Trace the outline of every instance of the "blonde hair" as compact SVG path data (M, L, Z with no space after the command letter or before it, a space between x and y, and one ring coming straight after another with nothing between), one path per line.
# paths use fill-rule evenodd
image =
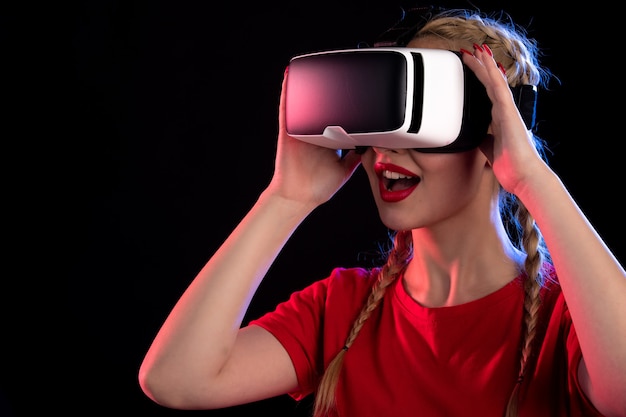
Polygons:
M493 52L495 59L504 67L509 85L513 87L523 84L546 86L550 73L539 65L539 51L534 40L527 37L526 31L504 15L487 15L481 12L459 9L443 10L429 17L422 27L415 33L414 38L434 36L449 41L466 41L472 44L487 44ZM532 354L540 305L540 291L547 277L544 266L550 259L541 234L529 212L514 196L501 188L499 196L500 214L513 243L526 254L524 266L525 277L524 286L525 295L523 321L521 325L523 330L518 377L506 408L505 417L516 417L518 413L518 396L519 388L527 372L529 360ZM327 416L335 407L335 392L344 357L373 310L377 308L387 289L402 273L413 255L411 231L400 231L392 235L393 244L383 267L379 269L376 281L361 311L347 336L344 346L327 366L316 392L313 417ZM537 150L545 157L544 142L534 135Z

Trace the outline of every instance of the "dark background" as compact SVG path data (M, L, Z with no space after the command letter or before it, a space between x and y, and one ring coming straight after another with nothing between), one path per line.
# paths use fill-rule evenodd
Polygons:
M319 50L354 47L360 42L370 42L399 18L401 1L346 1L230 3L102 0L80 1L1 11L4 46L4 148L5 270L3 298L3 359L0 416L35 416L50 412L77 415L124 413L145 416L225 416L245 414L307 415L309 403L298 405L287 396L226 410L184 412L165 409L147 399L136 384L139 363L163 320L189 282L250 207L271 177L275 147L277 105L283 71L293 55ZM539 132L555 153L549 159L600 234L623 262L625 255L621 200L623 196L621 144L623 118L618 112L624 87L616 82L615 52L594 34L596 28L585 10L542 6L543 1L503 2L438 2L444 7L468 7L507 12L537 39L545 54L543 61L561 81L539 95ZM289 293L328 273L333 266L372 265L378 245L386 240L386 230L380 225L364 174L360 171L331 201L312 214L290 240L252 303L247 320L271 309Z

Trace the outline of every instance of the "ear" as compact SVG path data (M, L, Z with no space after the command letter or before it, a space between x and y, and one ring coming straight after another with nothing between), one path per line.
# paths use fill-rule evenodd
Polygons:
M494 138L491 133L491 129L489 126L488 132L483 140L479 146L480 151L485 155L486 159L485 164L491 168L492 166L494 151Z

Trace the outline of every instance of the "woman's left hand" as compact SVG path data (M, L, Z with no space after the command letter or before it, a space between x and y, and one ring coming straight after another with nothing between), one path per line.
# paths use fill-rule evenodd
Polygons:
M474 54L462 49L463 61L475 74L485 87L492 104L492 119L487 136L479 148L487 157L499 182L507 191L516 194L516 190L525 183L526 176L533 173L535 167L545 169L546 165L534 146L532 134L527 128L515 104L512 93L506 78L493 56L491 49L486 45L474 45Z

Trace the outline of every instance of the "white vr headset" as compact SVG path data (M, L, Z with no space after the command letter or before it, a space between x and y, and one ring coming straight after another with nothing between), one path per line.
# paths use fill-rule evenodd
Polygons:
M334 149L357 149L370 146L394 148L411 148L426 152L458 152L476 147L484 138L491 119L491 104L484 87L469 68L462 63L460 53L439 49L425 49L396 46L337 50L294 56L290 62L285 95L286 129L289 135L306 142ZM517 103L528 128L532 128L534 124L536 97L536 88L530 84L513 89Z

